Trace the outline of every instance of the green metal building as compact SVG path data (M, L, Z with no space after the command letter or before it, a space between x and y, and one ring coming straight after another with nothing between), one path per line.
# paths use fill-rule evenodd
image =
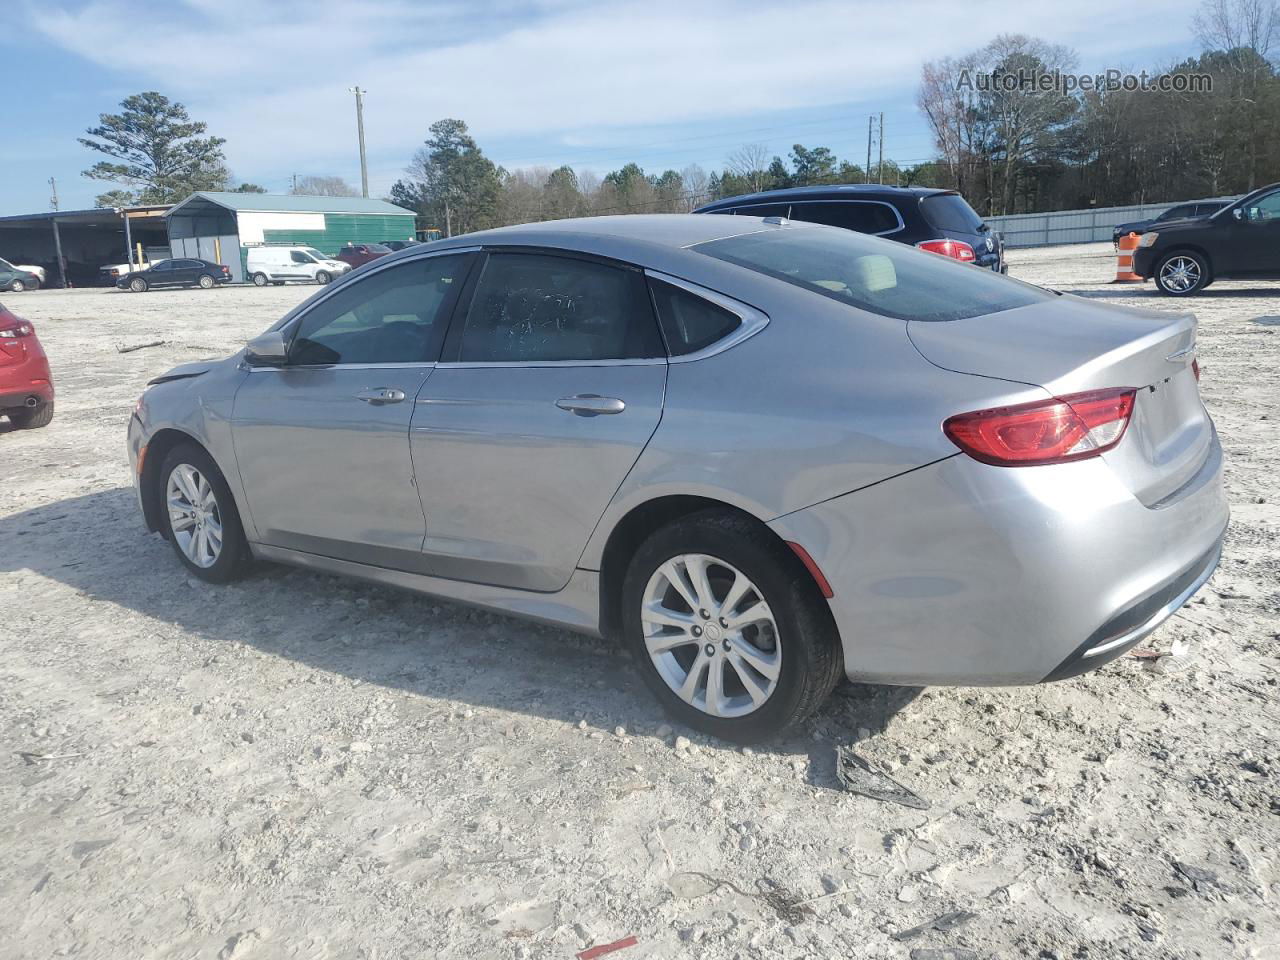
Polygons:
M172 257L200 258L228 265L236 282L243 282L247 275L245 266L248 247L266 244L311 246L331 257L348 243L370 243L414 238L415 213L384 201L364 198L285 195L223 192L198 192L171 208L165 216Z

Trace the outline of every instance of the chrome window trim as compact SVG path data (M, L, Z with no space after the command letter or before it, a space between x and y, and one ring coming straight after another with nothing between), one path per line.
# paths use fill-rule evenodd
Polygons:
M716 355L734 347L758 333L769 323L769 317L761 311L742 302L686 280L654 270L645 269L645 276L671 284L693 295L706 300L738 316L741 322L737 328L724 337L693 353L669 356L669 363L692 362Z
M271 366L254 366L244 363L249 373L319 370L389 370L434 368L438 366L437 362L403 362L301 365Z
M316 299L305 301L296 307L267 330L283 330L302 319L307 314L350 285L345 279L352 276L357 267L342 274L331 283L326 290L316 295ZM401 258L397 256L388 263L380 263L373 261L365 265L370 268L355 282L358 282L385 270L405 264L436 257L481 252L481 245L470 245L419 252L415 250L414 255ZM378 259L390 259L390 256Z
M874 204L884 206L891 210L898 224L895 228L889 230L862 234L873 236L887 236L905 229L905 224L899 210L892 204L884 201L876 200L832 198L831 199L797 200L791 203L792 208L797 205L812 204L858 204L867 205ZM813 222L811 221L799 221L803 222ZM861 233L863 231L852 231Z

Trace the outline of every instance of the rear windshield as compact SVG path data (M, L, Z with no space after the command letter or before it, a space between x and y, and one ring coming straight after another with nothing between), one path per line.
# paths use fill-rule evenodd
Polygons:
M974 234L985 231L985 225L981 218L959 194L939 194L925 197L920 205L926 219L936 229Z
M1052 299L1053 293L982 268L890 241L845 230L794 225L696 244L691 249L803 288L869 312L898 319L934 322L956 320L1004 311Z

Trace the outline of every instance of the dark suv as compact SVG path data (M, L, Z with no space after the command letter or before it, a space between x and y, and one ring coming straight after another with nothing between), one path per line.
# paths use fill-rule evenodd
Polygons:
M1280 279L1280 183L1275 183L1248 194L1208 218L1173 221L1156 227L1143 234L1134 256L1134 271L1145 279L1154 279L1160 292L1174 297L1195 294L1217 279Z
M855 184L782 189L720 200L699 208L695 213L709 213L784 217L794 220L836 226L901 242L1000 272L1007 272L1001 239L956 191L927 188L904 188L872 184Z
M1156 226L1174 220L1189 219L1209 216L1228 205L1229 201L1198 201L1176 205L1164 211L1154 218L1119 224L1113 228L1113 244L1117 246L1120 238L1131 233L1142 234Z

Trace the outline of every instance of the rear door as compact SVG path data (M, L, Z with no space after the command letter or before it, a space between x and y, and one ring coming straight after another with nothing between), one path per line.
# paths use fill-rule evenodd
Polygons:
M420 568L425 522L414 481L408 435L416 395L433 371L447 318L471 260L467 253L454 253L397 263L323 295L295 321L287 366L253 369L240 386L234 402L232 434L241 476L259 540L270 545L391 568L413 570Z
M549 252L494 251L486 256L467 307L453 322L440 365L417 397L411 428L413 464L427 524L424 552L428 571L441 577L540 591L555 591L566 585L599 518L658 426L666 383L667 359L641 271L621 265Z

